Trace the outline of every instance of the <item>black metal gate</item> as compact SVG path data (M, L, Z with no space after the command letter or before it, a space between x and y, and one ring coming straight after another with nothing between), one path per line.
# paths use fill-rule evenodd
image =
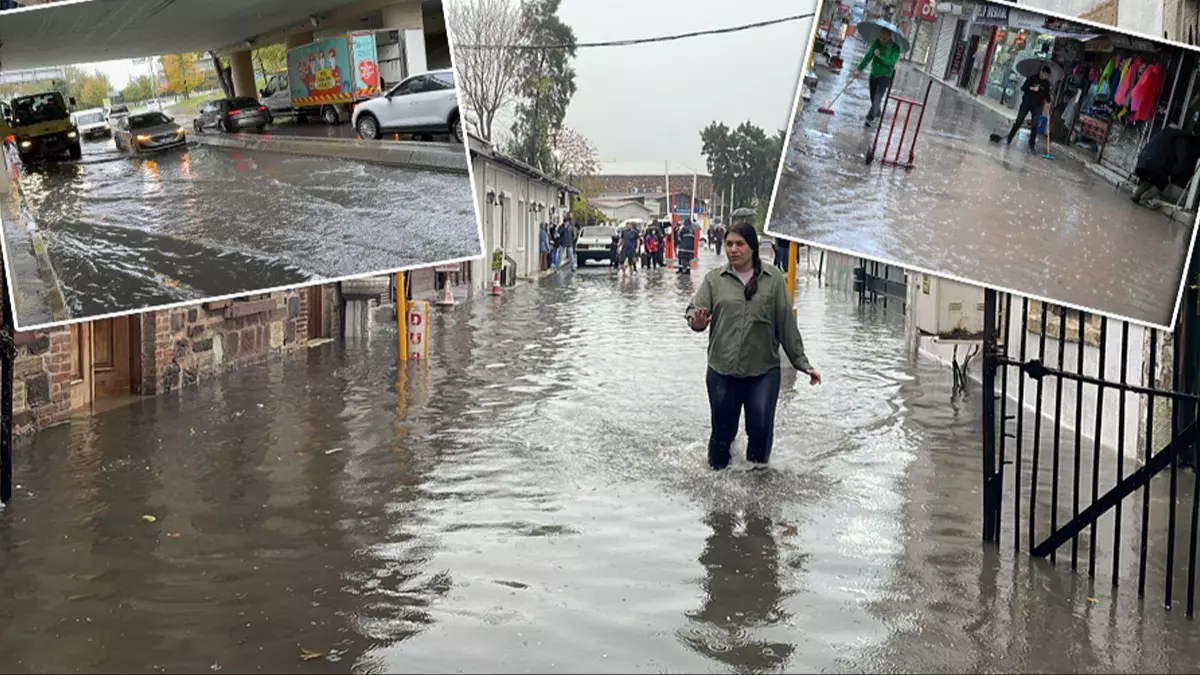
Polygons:
M1194 616L1200 510L1200 473L1185 470L1195 464L1195 450L1200 437L1197 361L1200 356L1200 326L1197 290L1193 285L1185 292L1179 327L1171 334L986 290L982 380L983 394L983 540L999 545L1004 542L1054 563L1069 555L1072 571L1085 563L1088 577L1108 576L1113 586L1136 578L1139 597L1147 594L1147 577L1168 608L1180 597L1175 585L1186 585L1187 616ZM1170 369L1169 384L1162 383L1164 367ZM1190 511L1183 530L1180 510Z
M0 324L0 508L11 502L13 482L13 459L12 455L13 433L13 386L14 365L16 354L14 311L8 295L7 272L0 263L0 305L2 305L2 324Z

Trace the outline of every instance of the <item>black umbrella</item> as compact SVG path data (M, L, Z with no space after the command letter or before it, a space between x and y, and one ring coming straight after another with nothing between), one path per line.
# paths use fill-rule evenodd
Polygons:
M1061 81L1065 74L1064 69L1058 64L1049 59L1035 57L1024 59L1018 62L1015 67L1017 72L1024 77L1029 77L1041 71L1042 67L1047 67L1051 68L1050 79L1053 84Z

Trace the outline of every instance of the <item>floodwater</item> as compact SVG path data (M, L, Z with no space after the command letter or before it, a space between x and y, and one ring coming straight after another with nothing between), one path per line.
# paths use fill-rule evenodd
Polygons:
M330 159L196 147L135 159L118 153L109 142L86 143L82 162L50 162L22 169L21 184L44 238L72 314L76 318L153 307L167 303L400 268L477 255L481 252L470 183L466 176L404 169ZM40 283L40 279L17 278L17 285Z
M1039 140L1037 155L1028 153L1026 131L1010 145L988 143L991 132L1007 134L1010 123L966 93L933 82L911 170L864 163L875 133L862 125L870 103L865 76L835 103L833 117L816 112L844 86L864 49L862 41L847 42L846 66L840 74L815 65L821 80L811 100L796 119L769 228L770 232L894 264L1157 325L1171 325L1193 229L1153 210L1135 205L1128 196L1058 148L1052 160L1043 158L1044 144ZM920 102L930 78L902 64L892 94ZM883 158L894 108L890 104L874 156ZM907 162L918 115L914 112L899 156ZM893 159L906 115L902 111L888 156Z
M654 272L623 283L608 269L590 267L433 314L431 360L397 373L394 335L315 348L296 360L235 371L218 381L43 432L17 450L18 499L0 518L0 670L7 672L752 672L1190 672L1200 656L1200 639L1180 611L1168 612L1094 590L1072 573L980 544L978 401L952 397L949 369L908 356L901 318L803 280L796 303L809 354L827 381L815 389L786 369L771 471L706 469L705 337L689 332L679 315L699 279Z

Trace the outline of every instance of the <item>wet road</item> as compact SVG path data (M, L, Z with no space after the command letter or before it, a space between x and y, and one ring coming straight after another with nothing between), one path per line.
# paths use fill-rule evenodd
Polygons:
M863 162L875 132L862 126L869 104L866 79L855 84L835 103L835 117L816 112L841 89L865 47L857 40L847 43L847 66L840 75L818 67L821 80L811 101L796 120L769 230L782 235L899 265L1160 325L1170 324L1179 289L1192 229L1155 211L1134 205L1129 197L1059 150L1052 161L1027 153L1025 134L1008 146L988 143L990 132L1006 133L1010 124L997 113L971 100L966 94L934 82L911 172ZM901 66L892 94L920 101L929 77ZM882 156L889 127L885 122L876 156ZM917 117L907 132L911 139ZM907 159L908 140L901 159Z
M591 268L434 314L431 364L396 373L394 338L316 348L300 360L239 370L217 382L44 432L18 449L19 502L0 517L0 668L6 672L609 672L1188 672L1200 657L1200 637L1181 613L1110 598L1067 572L980 547L977 400L952 400L949 369L908 359L901 320L805 281L798 293L799 315L811 356L827 380L819 389L785 373L772 471L712 473L705 466L704 342L677 318L695 282L668 273L620 283L608 269Z
M22 169L21 183L42 233L74 317L148 308L176 301L245 292L323 278L333 278L478 255L480 247L469 181L465 176L394 168L344 161L267 153L229 152L203 146L136 160L119 154L109 142L88 143L81 163L54 162ZM40 283L36 279L17 279L18 284Z

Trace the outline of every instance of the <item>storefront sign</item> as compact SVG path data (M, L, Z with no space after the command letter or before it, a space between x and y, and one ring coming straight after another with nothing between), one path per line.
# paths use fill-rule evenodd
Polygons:
M1045 28L1046 20L1044 16L1014 8L1009 13L1007 25L1014 28L1039 31Z
M428 340L429 332L428 325L429 303L422 301L409 301L408 306L407 337L408 360L423 360L428 358Z
M915 0L915 5L918 9L917 12L917 18L930 22L937 22L937 13L935 0Z
M1003 26L1008 25L1008 21L1010 8L1006 6L987 4L977 4L974 19L975 24L982 24L996 26Z
M951 74L962 74L963 63L967 46L967 42L959 40L955 45L949 72Z

